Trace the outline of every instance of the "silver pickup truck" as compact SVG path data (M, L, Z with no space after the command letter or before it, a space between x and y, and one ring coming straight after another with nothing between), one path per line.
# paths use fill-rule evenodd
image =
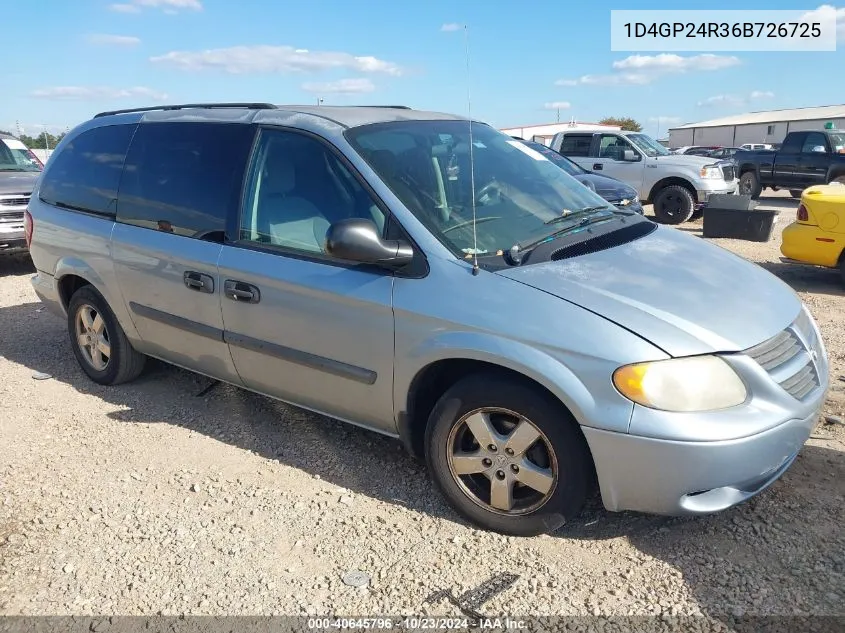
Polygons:
M552 139L551 148L574 161L582 167L620 180L635 188L644 204L653 203L655 219L664 224L679 224L686 221L702 208L713 194L736 193L738 185L733 165L730 161L720 161L707 157L671 154L664 146L645 134L626 131L586 130L581 129L557 133Z

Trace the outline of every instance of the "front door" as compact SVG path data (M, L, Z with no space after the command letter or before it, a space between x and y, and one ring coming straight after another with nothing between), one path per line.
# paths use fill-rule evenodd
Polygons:
M599 134L597 157L594 157L586 168L596 172L622 181L634 188L642 198L644 198L643 185L645 162L641 153L624 137L613 134ZM637 160L627 162L624 158L626 149L630 151Z
M822 132L808 132L802 145L801 152L796 162L796 182L803 187L807 187L820 184L826 184L827 171L831 161L827 138Z
M223 336L221 309L222 284L217 269L227 217L236 214L243 176L255 130L252 126L240 124L162 122L140 124L130 146L120 186L116 222L112 236L113 259L116 277L129 313L143 341L143 351L192 370L235 383L239 380Z
M325 233L331 223L345 218L364 217L383 227L385 216L346 165L330 147L314 137L297 132L268 129L262 131L250 174L236 241L223 246L218 265L223 288L222 309L226 340L244 386L307 408L389 432L395 432L392 392L394 348L394 326L392 304L393 276L386 271L338 262L324 252Z

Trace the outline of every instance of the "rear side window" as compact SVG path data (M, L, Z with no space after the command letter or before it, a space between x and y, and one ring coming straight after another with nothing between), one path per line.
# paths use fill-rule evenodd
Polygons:
M44 175L39 194L41 200L50 204L74 210L97 214L114 216L118 186L128 146L137 125L132 124L98 127L84 132L67 143L56 155L51 157L50 166Z
M560 153L566 156L583 156L585 157L590 155L590 149L592 141L592 134L568 134L563 137Z
M200 239L222 240L228 217L237 213L243 177L254 134L254 127L242 124L208 123L145 123L140 125L128 153L121 183L117 217L119 222Z

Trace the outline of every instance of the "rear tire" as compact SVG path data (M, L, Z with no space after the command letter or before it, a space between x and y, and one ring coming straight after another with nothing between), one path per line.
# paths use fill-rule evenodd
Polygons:
M739 183L739 193L743 195L750 195L752 199L758 199L762 191L762 187L755 172L751 171L747 171L741 175Z
M691 191L682 185L670 185L660 190L653 198L653 207L656 220L662 224L676 225L685 222L691 218L694 212L695 199Z
M845 252L843 252L840 256L840 260L839 267L842 279L843 285L845 285Z
M453 508L471 522L485 529L516 536L532 536L553 531L580 513L594 480L592 459L586 442L577 423L559 401L541 390L491 372L465 377L448 390L439 400L431 413L426 431L426 461L436 485Z
M803 192L803 190L791 189L789 191L791 197L796 199L800 199Z
M839 183L845 185L845 176L840 176L831 180L832 183Z
M77 360L83 370L94 382L104 385L115 385L133 380L140 375L144 367L146 356L136 351L131 345L119 323L103 297L96 289L89 285L77 290L72 296L68 305L68 330L72 349Z

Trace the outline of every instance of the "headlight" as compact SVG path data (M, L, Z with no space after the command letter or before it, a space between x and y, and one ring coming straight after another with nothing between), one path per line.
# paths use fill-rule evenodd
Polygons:
M717 166L703 166L700 171L700 176L704 179L723 179L723 174L721 168Z
M727 408L741 404L746 400L747 392L744 383L732 368L723 360L715 356L698 356L622 366L613 373L613 383L623 395L636 403L647 407L666 411L681 412L707 411Z

